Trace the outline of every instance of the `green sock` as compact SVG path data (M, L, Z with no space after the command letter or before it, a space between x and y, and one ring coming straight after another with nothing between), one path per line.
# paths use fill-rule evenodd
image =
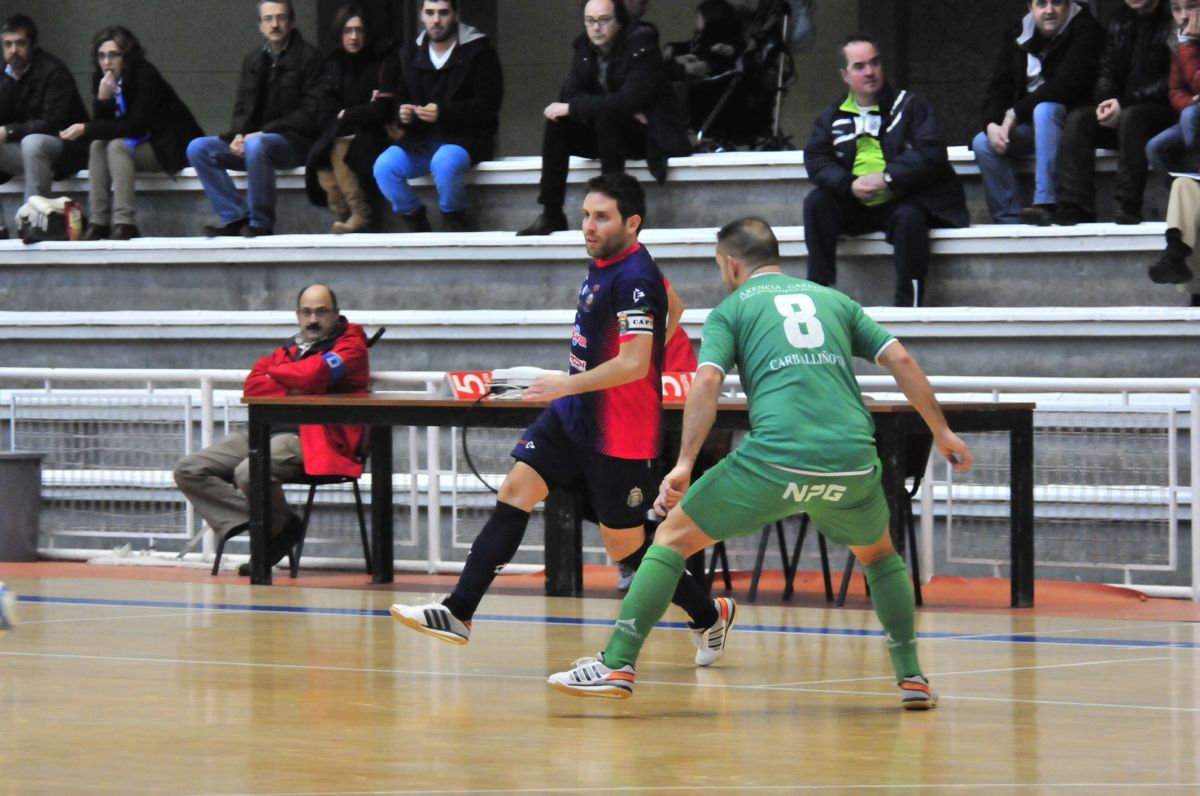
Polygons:
M685 564L683 557L666 546L655 544L649 548L636 572L634 579L622 604L619 616L604 652L604 664L613 669L635 664L647 636L668 608Z
M865 568L865 575L870 588L874 609L886 633L887 645L898 682L906 676L922 675L917 653L917 642L914 624L915 605L914 594L905 563L898 554L893 554Z

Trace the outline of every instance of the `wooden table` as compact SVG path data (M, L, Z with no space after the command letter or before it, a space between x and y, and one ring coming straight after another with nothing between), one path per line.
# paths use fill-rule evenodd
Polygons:
M371 510L373 582L390 583L394 578L392 478L393 472L392 428L396 426L460 426L469 418L472 427L525 429L546 405L509 400L487 400L474 407L470 401L439 398L367 396L294 396L279 398L248 397L251 471L251 514L250 527L251 583L269 585L272 578L264 529L269 526L271 508L268 481L270 428L274 424L356 423L370 427ZM1033 404L950 403L941 405L949 423L956 432L1006 431L1010 437L1010 513L1011 606L1032 607L1034 596L1033 473ZM581 524L575 499L555 489L546 502L545 523L546 592L554 597L582 594L582 555ZM883 466L883 484L893 518L906 506L905 471L909 441L929 435L918 414L907 403L875 402L868 404L876 426L876 443ZM729 429L749 428L745 401L722 401L713 427ZM678 430L682 421L682 405L666 405L666 428Z

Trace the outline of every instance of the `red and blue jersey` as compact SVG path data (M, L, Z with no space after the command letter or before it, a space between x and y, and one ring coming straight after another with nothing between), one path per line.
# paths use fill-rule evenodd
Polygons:
M594 368L618 355L621 343L637 335L652 335L654 340L651 364L646 377L610 389L559 398L552 404L569 438L606 456L627 459L648 459L660 456L662 439L661 381L668 302L664 279L651 255L638 243L610 260L594 261L581 287L571 340L570 373L575 374Z

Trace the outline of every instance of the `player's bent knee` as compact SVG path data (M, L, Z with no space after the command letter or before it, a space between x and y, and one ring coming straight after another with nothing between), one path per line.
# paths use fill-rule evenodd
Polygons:
M716 541L703 532L690 516L681 507L675 506L655 532L655 543L666 546L683 556L685 559L710 546Z
M850 546L851 551L862 566L868 566L895 553L895 548L889 530L886 526L877 541L869 545L857 546Z

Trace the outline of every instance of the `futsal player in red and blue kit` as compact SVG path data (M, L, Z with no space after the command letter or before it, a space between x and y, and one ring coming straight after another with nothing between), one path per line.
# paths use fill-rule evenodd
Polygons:
M594 260L580 291L572 335L569 374L539 376L523 395L524 400L553 402L522 435L511 455L517 461L501 486L495 510L474 542L455 590L440 603L391 606L391 615L406 627L454 644L468 643L473 615L498 572L515 556L534 508L549 494L551 486L585 490L598 518L606 550L611 558L635 570L649 546L643 527L657 487L657 463L662 447L661 373L667 329L676 325L679 317L669 318L668 288L653 258L637 239L645 212L645 196L636 179L624 174L608 174L589 180L583 205L583 231L587 252ZM702 586L690 576L682 577L672 600L689 614L697 665L709 665L722 654L737 607L731 598L710 599Z

